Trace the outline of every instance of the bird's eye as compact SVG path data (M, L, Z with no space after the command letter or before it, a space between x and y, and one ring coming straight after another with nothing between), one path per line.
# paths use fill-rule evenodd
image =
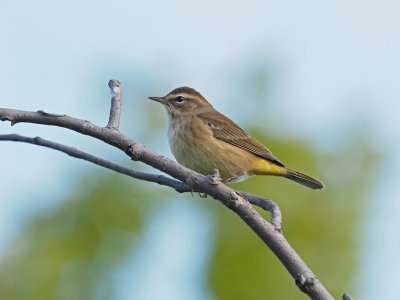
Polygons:
M175 101L176 99L176 102L181 103L186 99L182 96L177 96L179 97L176 97Z

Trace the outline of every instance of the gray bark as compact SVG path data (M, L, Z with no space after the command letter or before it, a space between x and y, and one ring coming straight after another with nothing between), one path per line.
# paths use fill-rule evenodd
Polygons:
M282 233L281 226L282 217L278 205L269 199L264 199L248 193L236 191L222 183L217 170L208 176L199 174L155 152L118 131L121 108L121 95L118 81L112 80L109 84L112 94L112 104L110 112L110 117L107 127L99 127L87 121L60 114L52 114L41 111L33 112L4 108L0 108L0 121L10 121L12 126L18 123L32 123L62 127L90 136L113 146L123 151L133 160L145 163L173 177L174 179L165 176L139 172L92 155L72 147L38 138L32 138L16 135L0 135L0 140L25 142L47 147L61 151L71 156L82 159L141 180L153 182L173 188L179 192L199 192L207 194L218 200L238 215L263 241L273 252L291 274L300 290L307 294L312 299L334 299L306 264L289 244ZM262 207L271 212L271 222L266 221L254 208L251 203ZM345 293L344 297L350 297Z

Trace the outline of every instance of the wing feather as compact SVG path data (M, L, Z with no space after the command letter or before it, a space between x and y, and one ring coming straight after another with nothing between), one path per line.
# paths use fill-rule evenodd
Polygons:
M275 157L270 150L247 133L231 120L222 114L214 110L199 114L198 116L202 122L208 126L212 132L213 136L218 139L240 148L248 151L260 157L264 158L277 164L281 166L285 165Z

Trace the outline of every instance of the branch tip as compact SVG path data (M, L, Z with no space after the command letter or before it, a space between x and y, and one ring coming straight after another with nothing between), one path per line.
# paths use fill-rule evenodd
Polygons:
M353 300L353 299L349 294L345 293L342 295L342 300Z
M112 80L109 80L108 85L110 89L116 87L120 87L121 84L120 81L114 79L110 79Z

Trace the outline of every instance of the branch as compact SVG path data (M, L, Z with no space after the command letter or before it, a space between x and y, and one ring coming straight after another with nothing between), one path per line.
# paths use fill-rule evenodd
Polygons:
M22 122L41 124L63 127L92 137L105 142L125 152L134 160L143 162L175 178L189 186L193 190L210 195L235 212L264 242L275 254L280 260L295 280L298 287L312 299L334 299L305 263L290 245L278 228L261 217L245 197L252 199L252 195L236 191L223 184L220 180L216 180L214 176L203 176L155 152L122 134L114 126L102 128L87 121L63 115L48 114L42 111L34 112L0 108L0 121L10 121L12 125ZM280 221L280 209L275 205L268 204L272 211L279 212L278 217ZM113 86L114 91L119 91L118 86ZM260 199L259 203L265 204ZM115 125L114 121L110 122Z
M254 205L258 206L271 213L271 223L275 226L277 230L282 230L281 228L282 218L281 211L278 205L273 201L269 199L262 198L252 194L244 192L239 192L251 203Z
M0 135L0 141L7 141L24 142L49 148L60 151L72 157L85 160L106 168L131 177L134 178L151 182L157 183L161 185L168 186L180 193L189 192L196 192L190 186L185 183L166 176L137 171L119 164L115 163L109 161L80 150L75 147L73 147L54 142L38 137L35 138L23 136L16 134L8 134L4 135ZM278 205L270 199L266 199L247 193L241 192L246 198L251 203L258 206L271 213L271 222L277 229L281 230L281 212Z
M23 142L46 147L60 151L69 155L70 156L88 161L100 166L104 167L117 172L134 178L157 183L174 188L176 191L181 193L190 191L190 186L189 186L182 182L165 176L136 171L130 168L109 161L82 151L74 147L68 146L37 137L34 138L23 136L16 134L9 134L7 135L0 135L0 141L10 141Z
M121 83L117 80L110 80L108 84L109 87L112 95L110 114L109 121L107 127L108 128L112 128L118 130L119 128L120 121L121 107L122 98L121 93L119 88Z

